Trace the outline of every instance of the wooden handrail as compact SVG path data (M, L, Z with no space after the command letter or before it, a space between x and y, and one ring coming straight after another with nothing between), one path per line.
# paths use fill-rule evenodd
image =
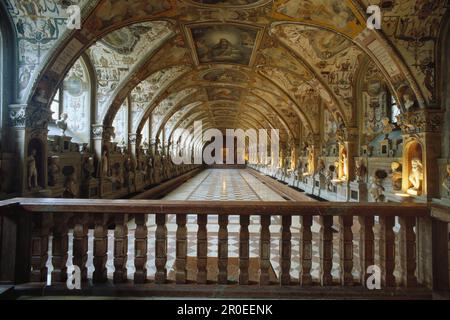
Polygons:
M261 215L265 214L286 216L290 215L313 216L385 216L394 215L400 217L421 217L430 216L431 205L416 203L403 204L393 203L355 203L333 202L265 202L243 201L175 201L153 200L114 200L80 199L16 198L0 202L0 208L15 204L27 211L35 213L84 213L145 214L201 214L234 215Z

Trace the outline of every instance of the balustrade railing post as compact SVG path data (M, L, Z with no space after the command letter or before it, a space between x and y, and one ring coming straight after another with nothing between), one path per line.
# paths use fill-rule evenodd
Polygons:
M362 216L358 218L361 227L360 230L359 251L361 272L360 277L360 281L363 286L366 286L366 283L371 274L367 273L368 266L374 266L375 248L375 241L373 228L374 226L374 216Z
M301 219L300 242L300 276L299 274L300 281L300 285L304 286L308 286L312 284L312 278L311 274L312 264L312 233L311 229L313 220L313 216L302 216Z
M418 282L423 285L436 291L449 290L449 266L448 257L449 253L448 240L448 222L439 220L428 216L429 217L421 217L417 219L417 225L416 229L417 233L418 261Z
M219 215L218 219L219 221L218 244L218 268L219 272L218 277L218 284L227 284L228 282L228 223L228 215Z
M416 267L417 266L416 259L416 235L414 231L415 221L416 219L413 217L400 217L399 221L401 226L400 230L401 236L400 251L401 281L403 286L408 287L417 287L417 279L415 275Z
M187 229L186 225L187 219L187 214L177 214L176 217L177 228L176 237L176 259L175 263L176 271L176 284L185 284L187 280L187 249L188 245L187 240Z
M114 238L114 264L115 270L113 274L113 279L114 283L122 283L127 281L127 271L126 264L127 266L128 243L128 229L127 225L128 221L128 215L121 214L117 214L114 219L115 223Z
M93 283L103 283L107 281L107 272L106 265L107 261L108 239L108 228L107 223L108 215L104 214L98 214L94 216L94 246L93 251L94 255L93 260L94 267L93 278Z
M395 265L395 234L393 229L395 222L395 216L380 216L380 240L379 244L381 268L382 284L383 287L394 287L396 284L396 280L394 275Z
M341 284L344 286L350 286L354 284L354 281L352 273L353 267L353 232L352 234L353 216L339 216L340 232L340 253L339 251L340 259L340 268Z
M87 267L86 267L88 247L88 235L87 214L76 214L74 219L73 242L73 265L79 267L81 272L81 277L82 281L87 281Z
M291 232L290 228L292 223L292 216L282 216L282 223L280 245L280 285L289 285L291 280L290 274L291 262Z
M148 238L147 219L147 214L136 214L135 217L136 228L135 233L135 257L134 262L135 266L134 281L135 284L141 284L146 282L147 276L147 270L146 266L147 260Z
M32 268L31 275L31 282L47 282L47 277L48 269L46 265L48 257L48 246L51 223L51 215L46 214L34 215L32 221L33 219L32 239L31 264Z
M52 249L52 263L53 267L52 276L52 282L66 282L67 278L67 268L66 266L68 258L68 224L69 216L65 214L56 214L54 217L53 238Z
M239 284L244 285L249 284L249 229L248 229L250 221L250 216L242 215L240 218L240 228L239 251L239 270L240 268L239 277Z
M208 216L199 214L197 217L198 230L197 235L197 283L202 284L207 284L207 257L208 251L207 228L207 224Z
M333 235L332 230L333 220L333 216L321 216L320 219L321 224L320 235L320 277L322 286L328 286L333 284L332 272L333 246Z
M270 263L270 241L271 237L270 233L271 215L261 215L261 219L260 244L260 285L269 285L270 283L269 269L271 264Z
M157 225L155 238L155 264L156 268L155 279L155 283L162 284L166 282L167 276L167 271L166 267L167 259L167 233L166 218L166 214L156 214L156 225Z

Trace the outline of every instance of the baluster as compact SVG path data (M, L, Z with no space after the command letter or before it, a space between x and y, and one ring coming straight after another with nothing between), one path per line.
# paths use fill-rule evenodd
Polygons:
M135 217L136 228L135 233L135 257L134 264L135 262L134 284L140 284L145 283L147 278L147 270L146 266L147 260L148 239L147 218L147 214L136 214Z
M269 285L270 283L269 271L270 265L270 232L271 216L267 215L262 215L261 218L260 244L260 285Z
M156 214L156 223L157 225L155 237L155 264L156 268L155 279L155 283L162 284L166 282L167 276L167 271L166 267L167 259L167 238L166 215L164 214Z
M81 272L81 277L82 281L87 281L87 269L86 265L88 254L87 256L88 246L88 235L87 214L77 214L74 221L73 240L73 265L79 267Z
M227 272L228 266L228 227L227 229L228 223L228 215L219 215L219 221L218 244L218 267L219 271L218 278L218 284L228 284L228 276Z
M300 285L305 286L311 285L312 283L311 268L312 270L312 234L311 230L313 218L312 216L301 216L300 247L300 263L301 267L300 272Z
M108 216L103 214L96 214L94 218L94 235L93 258L93 262L95 269L93 275L93 283L103 283L107 281L107 271L106 266L107 260L108 238L107 239L108 233L107 220Z
M396 280L394 276L395 262L395 235L393 229L395 221L395 216L380 216L380 242L379 246L380 250L380 254L382 281L382 287L394 287L396 283Z
M340 268L341 284L344 286L349 286L354 284L352 272L353 268L353 232L352 234L353 216L339 216L340 228Z
M177 226L176 239L176 259L175 263L176 269L176 284L182 284L186 283L187 277L187 270L186 266L187 258L187 228L186 226L187 218L186 214L177 214L176 219Z
M126 266L127 262L128 244L128 229L127 225L128 219L128 215L120 214L115 215L114 246L114 264L115 270L113 274L113 279L114 283L122 283L127 281L127 270Z
M250 221L250 216L240 216L240 234L239 257L239 266L240 270L239 277L239 284L244 285L249 284L249 229L248 229Z
M53 267L52 276L52 282L66 282L67 278L67 267L66 267L68 256L68 224L69 216L64 214L57 214L54 218L53 240L52 247L52 263Z
M282 224L280 244L280 285L289 285L291 280L290 276L291 258L291 231L290 229L292 221L292 216L282 216Z
M197 235L197 283L202 284L207 284L207 256L208 252L207 229L207 222L208 216L199 214L197 217L198 230Z
M415 275L416 267L416 236L414 231L415 221L415 217L400 217L399 221L401 226L400 232L401 240L400 252L401 258L400 260L402 285L406 287L417 287L417 279Z
M49 240L50 226L51 216L47 214L39 215L35 214L33 217L32 241L31 250L31 282L47 282L47 277L48 269L46 265L48 257L48 244Z
M331 272L332 270L333 246L333 236L332 232L333 218L332 216L321 216L320 219L321 224L320 235L320 260L321 282L321 286L327 286L332 285L333 281Z
M367 281L371 274L367 272L368 267L374 265L374 258L375 254L374 243L374 233L373 229L374 223L374 216L365 216L358 218L360 225L360 236L359 245L360 263L361 269L360 280L362 285L365 286Z

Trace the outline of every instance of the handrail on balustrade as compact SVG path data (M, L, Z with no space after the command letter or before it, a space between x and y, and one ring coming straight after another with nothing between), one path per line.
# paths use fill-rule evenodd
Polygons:
M434 218L450 220L450 208L436 204L418 203L407 203L403 204L393 203L361 203L339 202L265 202L243 201L176 201L154 200L114 200L92 199L61 199L39 198L15 198L0 202L0 211L8 211L7 208L15 205L29 212L36 213L88 213L93 214L100 213L123 214L195 214L224 215L265 215L265 214L286 216L290 215L305 216L385 216L394 215L400 217L422 217L429 216L434 211Z

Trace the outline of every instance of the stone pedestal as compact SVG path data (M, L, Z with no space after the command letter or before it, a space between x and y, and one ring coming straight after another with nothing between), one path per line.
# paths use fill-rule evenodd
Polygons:
M350 188L349 183L348 181L344 181L341 183L337 184L337 200L341 202L345 202L349 201L350 197Z
M368 200L368 191L367 184L363 182L359 182L353 181L351 182L350 183L350 196L349 201L352 202L367 202Z
M313 176L305 176L303 182L304 180L304 189L305 193L309 194L313 194L314 192L314 180Z

